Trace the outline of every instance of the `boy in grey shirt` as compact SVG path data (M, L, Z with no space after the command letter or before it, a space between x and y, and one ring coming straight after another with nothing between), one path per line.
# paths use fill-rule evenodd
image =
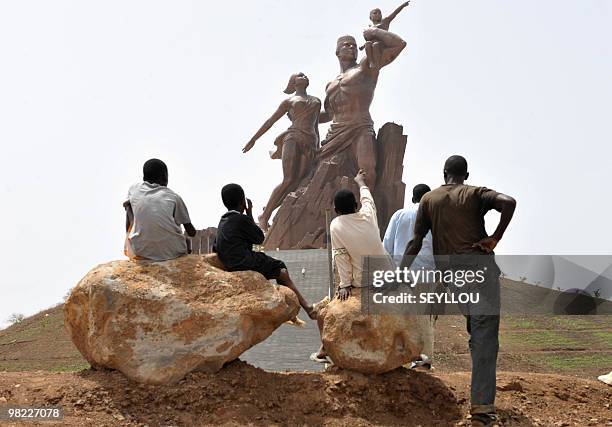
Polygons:
M188 253L187 242L180 225L183 225L187 234L191 237L195 236L196 231L190 220L188 211L181 197L173 191L167 187L168 181L168 169L164 162L158 159L150 159L143 165L143 182L136 183L130 187L127 198L123 205L126 210L126 227L127 235L125 243L125 254L131 259L146 259L156 261L161 261L173 259Z

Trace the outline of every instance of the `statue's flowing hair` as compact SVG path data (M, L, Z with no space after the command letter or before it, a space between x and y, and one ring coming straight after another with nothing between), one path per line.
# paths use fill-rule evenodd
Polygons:
M289 94L293 94L296 90L295 85L295 81L297 77L298 77L300 73L295 73L290 76L287 86L284 91L284 93Z

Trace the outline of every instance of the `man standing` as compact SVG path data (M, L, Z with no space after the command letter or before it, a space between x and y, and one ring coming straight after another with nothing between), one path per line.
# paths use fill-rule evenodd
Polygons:
M501 239L512 218L517 202L511 197L483 187L468 186L463 183L469 177L466 158L455 155L447 159L444 166L444 185L426 194L421 200L417 215L413 239L407 246L401 266L406 268L410 267L421 248L426 235L431 230L434 255L493 255L493 250ZM471 399L472 426L491 426L495 421L496 363L498 350L499 314L471 314L467 311L466 315L472 364ZM501 212L500 221L493 235L488 236L485 227L484 216L491 208ZM486 285L494 288L488 291L499 291L499 276ZM489 262L495 265L492 257Z
M412 207L398 210L392 215L384 237L383 244L386 251L393 259L396 266L400 263L407 245L413 238L418 206L423 196L431 190L429 186L425 184L418 184L413 188ZM432 245L432 235L429 231L423 240L421 249L411 266L411 270L433 271L435 268ZM413 362L413 366L423 366L431 368L434 348L434 327L438 316L429 311L431 329L424 344L420 360ZM426 284L424 290L428 290ZM425 279L420 282L426 282Z
M384 236L383 245L388 254L392 256L396 264L399 264L403 256L408 243L412 240L414 233L414 228L418 206L422 197L431 190L429 186L425 184L418 184L413 189L413 194L412 201L414 206L396 211L392 216ZM424 238L422 247L412 266L413 271L421 268L430 269L434 268L433 252L431 238L431 231Z

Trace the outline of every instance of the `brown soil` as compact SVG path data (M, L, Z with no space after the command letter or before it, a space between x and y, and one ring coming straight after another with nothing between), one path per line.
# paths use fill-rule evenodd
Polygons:
M435 373L399 370L380 376L366 376L354 373L334 371L319 373L273 373L260 370L242 362L232 363L216 375L194 373L175 386L144 386L131 382L118 372L92 370L73 345L64 330L62 307L58 306L31 317L0 332L0 408L7 405L59 405L67 416L60 424L71 426L160 425L226 425L285 426L308 425L323 426L350 425L429 426L468 425L470 364L464 318L454 316L441 316L436 329ZM608 316L531 317L502 318L497 401L501 426L612 426L612 388L595 380L596 376L608 372L612 365L612 330Z
M164 425L211 425L348 426L377 425L400 426L442 426L465 425L469 399L469 373L435 375L402 369L378 376L368 376L345 371L333 370L322 373L270 373L238 361L230 364L217 374L192 373L178 384L171 386L149 386L131 382L118 372L86 370L79 373L17 372L0 373L0 405L57 405L63 408L66 417L60 424L69 426ZM612 425L610 406L612 399L612 388L594 381L543 374L500 373L498 378L498 400L499 426L579 426Z

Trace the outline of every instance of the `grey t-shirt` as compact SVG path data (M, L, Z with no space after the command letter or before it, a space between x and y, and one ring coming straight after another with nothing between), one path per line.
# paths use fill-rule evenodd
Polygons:
M181 197L169 188L157 184L153 184L145 181L133 185L129 188L127 199L130 203L134 214L134 220L126 239L126 255L132 258L140 258L158 261L173 259L188 253L185 238L182 232L181 225L191 223L187 209Z

